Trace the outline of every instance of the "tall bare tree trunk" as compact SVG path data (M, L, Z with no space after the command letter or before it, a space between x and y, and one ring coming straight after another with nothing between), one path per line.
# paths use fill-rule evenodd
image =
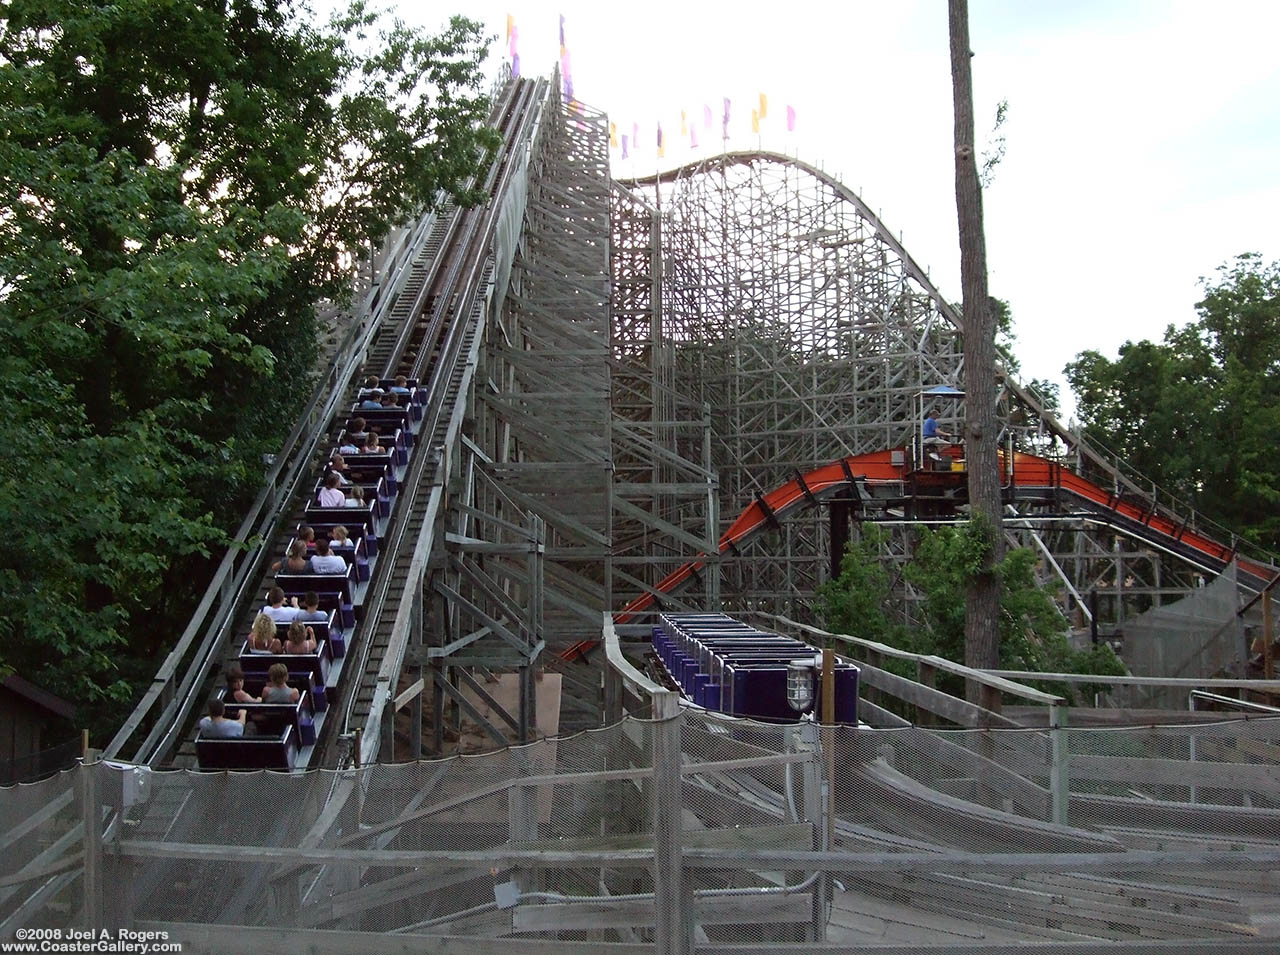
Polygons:
M994 567L1003 554L996 418L994 314L989 301L980 185L975 150L967 0L949 0L950 47L953 85L956 194L959 225L964 328L966 455L971 516L985 528L990 544L981 569L970 581L966 601L966 665L976 668L998 668L999 658L1000 583ZM971 682L968 692L971 701L998 711L999 693Z

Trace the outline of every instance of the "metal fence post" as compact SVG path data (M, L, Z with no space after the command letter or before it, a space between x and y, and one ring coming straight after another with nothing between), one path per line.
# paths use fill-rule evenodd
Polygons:
M79 768L79 793L83 830L84 860L83 883L83 907L84 927L96 932L104 928L103 911L103 889L102 814L97 782L99 762L91 749L86 755Z
M655 866L655 934L656 950L667 955L689 955L692 950L692 924L691 900L686 897L683 876L681 838L681 728L679 698L675 692L661 691L653 693L654 724L653 729L653 807Z
M1055 824L1064 825L1068 824L1069 799L1069 761L1070 757L1067 734L1067 711L1065 706L1060 704L1050 704L1049 709L1051 758L1050 779L1052 820Z
M514 785L508 791L508 838L510 843L531 842L538 839L537 788ZM539 880L530 869L522 868L513 868L511 878L521 892L529 892L539 887Z
M800 724L797 750L809 754L811 758L803 763L803 818L812 825L812 848L819 851L831 849L827 841L827 825L824 816L823 765L825 754L819 740L818 725L808 720ZM812 893L810 941L825 941L826 908L830 875L825 871L815 882ZM790 773L790 766L785 771Z

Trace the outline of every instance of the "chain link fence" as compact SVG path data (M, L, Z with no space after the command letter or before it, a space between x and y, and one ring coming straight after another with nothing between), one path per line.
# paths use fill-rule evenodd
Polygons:
M0 789L4 873L0 883L0 938L23 928L103 927L166 931L188 951L674 952L871 950L881 952L1056 952L1274 952L1280 950L1280 722L1273 717L1118 729L976 729L759 723L683 707L669 694L653 690L646 701L651 719L626 717L602 729L478 756L308 773L157 771L99 760L33 784ZM1054 781L1067 785L1062 805L1055 804Z

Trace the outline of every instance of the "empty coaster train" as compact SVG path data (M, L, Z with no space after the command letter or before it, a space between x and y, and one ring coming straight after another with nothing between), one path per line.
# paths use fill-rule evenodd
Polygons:
M654 652L685 697L701 707L739 717L790 722L821 711L821 651L798 640L756 628L720 613L663 613L651 636ZM857 724L858 668L849 662L837 661L834 668L835 722Z

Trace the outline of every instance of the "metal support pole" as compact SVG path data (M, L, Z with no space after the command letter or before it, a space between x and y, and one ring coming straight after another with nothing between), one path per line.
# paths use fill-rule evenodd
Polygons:
M1069 754L1067 734L1067 711L1065 706L1051 703L1049 709L1051 760L1050 782L1052 823L1063 825L1068 825L1069 793Z
M819 731L817 725L808 719L800 724L797 751L810 753L812 758L803 763L803 818L810 823L812 828L812 845L815 850L824 851L828 849L828 827L824 818L822 750L819 744ZM826 908L829 891L829 873L825 872L815 882L812 893L811 912L811 921L808 941L826 941Z
M656 951L669 955L689 955L692 951L692 905L684 887L681 841L682 812L681 805L681 721L678 695L668 690L653 693L653 709L656 722L653 727L653 803L655 867L655 935Z
M514 843L535 841L538 837L537 796L537 788L521 786L512 786L508 792L508 814L509 842ZM522 892L532 891L536 889L533 872L526 869L515 869L512 873L512 880Z
M97 932L104 927L103 911L104 897L103 892L102 809L97 787L98 763L95 752L91 750L81 764L78 775L80 804L83 828L84 861L83 884L83 911L84 927Z
M835 681L834 677L835 653L830 647L822 650L822 747L824 767L824 841L824 849L830 851L834 849L835 830ZM830 873L825 871L817 881L821 890L824 912L831 896Z

